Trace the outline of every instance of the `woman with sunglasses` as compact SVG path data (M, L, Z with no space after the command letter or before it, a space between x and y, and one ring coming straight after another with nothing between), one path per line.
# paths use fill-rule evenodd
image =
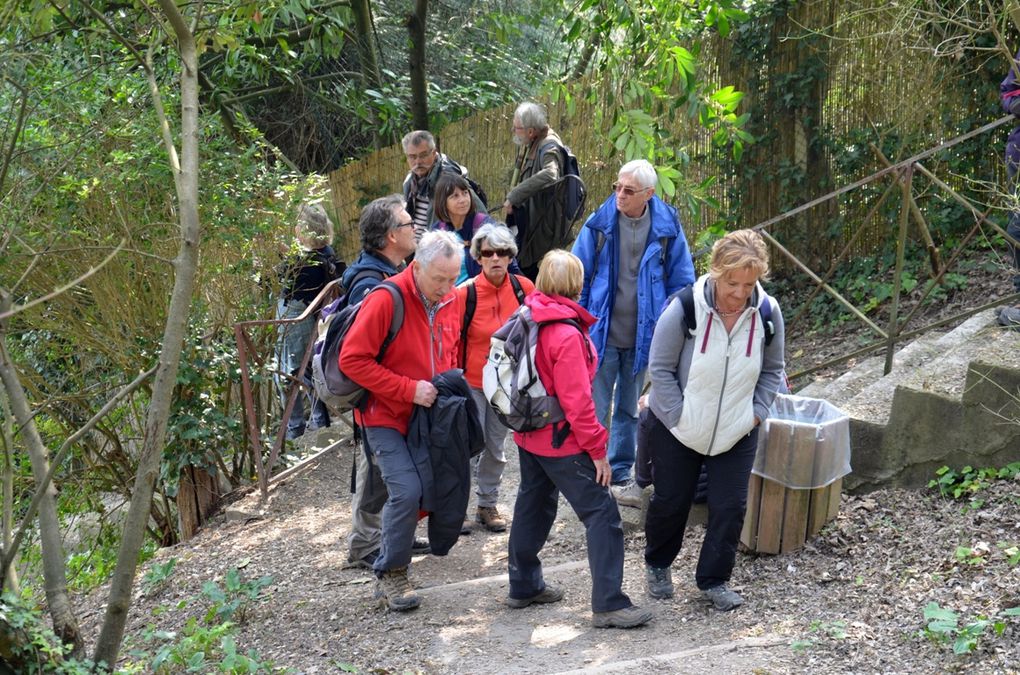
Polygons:
M466 311L463 324L461 352L464 374L476 403L485 435L485 448L472 460L477 499L476 521L490 531L499 532L506 530L506 521L497 508L498 491L505 462L504 443L508 429L503 425L487 402L482 389L482 369L488 358L491 335L501 327L534 288L531 280L511 272L512 262L518 251L513 234L501 223L487 223L475 231L470 244L470 258L480 272L456 290Z

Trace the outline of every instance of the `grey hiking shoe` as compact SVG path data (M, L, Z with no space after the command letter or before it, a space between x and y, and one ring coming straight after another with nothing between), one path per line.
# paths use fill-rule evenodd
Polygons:
M671 576L671 570L669 567L663 568L646 565L646 574L647 592L650 597L657 599L665 599L673 597L674 593L674 588Z
M563 590L546 585L546 587L539 593L528 598L517 598L507 597L505 603L508 607L516 609L523 608L535 603L542 604L554 603L563 599Z
M635 481L631 480L624 483L610 486L611 491L618 504L618 505L639 508L643 506L643 490Z
M412 588L407 575L407 567L385 571L376 581L375 599L382 605L394 611L407 611L418 607L420 603L419 597Z
M716 609L722 611L728 611L736 608L743 604L743 598L735 592L727 588L725 584L701 590L703 597L711 602Z
M653 613L647 609L632 605L631 606L608 612L593 612L592 625L596 628L631 628L643 625L652 619Z
M998 315L998 323L1003 326L1020 330L1020 307L1014 307L1005 307L1001 309Z
M342 565L342 569L352 569L357 568L371 570L379 554L379 550L377 549L360 558L355 558L349 555L346 563Z

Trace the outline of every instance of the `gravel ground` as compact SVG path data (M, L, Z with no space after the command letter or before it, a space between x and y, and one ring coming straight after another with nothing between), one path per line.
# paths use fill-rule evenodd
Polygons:
M385 612L372 601L373 582L368 571L342 569L349 518L348 478L352 449L344 443L277 487L261 509L254 494L231 506L230 515L251 514L245 521L220 517L190 542L164 550L141 570L176 557L178 563L168 584L148 596L139 595L132 609L127 652L147 627L180 631L189 617L202 617L208 604L200 595L205 581L221 581L230 567L240 567L243 578L274 577L241 625L238 646L300 673L368 672L483 673L625 672L632 673L849 673L1020 672L1020 617L1002 617L1003 610L1020 606L1020 565L1010 563L1008 547L1020 545L1020 482L996 481L976 495L984 502L975 509L932 492L880 491L863 496L844 496L840 515L801 551L776 556L739 554L733 584L747 598L744 607L720 614L705 606L693 585L693 571L703 529L694 525L673 571L678 593L672 601L650 601L644 594L640 531L627 535L625 589L638 604L650 604L656 615L651 625L628 632L590 628L589 581L582 528L565 503L543 558L548 579L566 590L564 602L518 610L504 608L507 535L476 531L462 538L447 557L423 556L414 560L411 577L422 596L422 608L406 614ZM961 627L985 616L1002 621L1000 635L992 624L980 634L974 651L961 655L923 635L925 606L932 602L958 613ZM503 511L509 511L517 481L516 456L510 456L504 481ZM86 635L96 631L105 588L85 601L94 607L84 617ZM958 558L957 547L967 547L979 553Z

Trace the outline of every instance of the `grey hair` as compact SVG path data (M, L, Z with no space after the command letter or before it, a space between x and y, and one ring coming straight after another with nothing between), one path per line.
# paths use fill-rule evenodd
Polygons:
M322 205L318 203L302 203L298 208L297 224L301 232L301 243L311 248L320 248L331 243L334 235L333 224Z
M392 229L396 228L399 224L396 214L397 210L404 207L404 201L401 194L392 194L372 201L364 207L359 218L359 227L363 249L370 252L383 250L387 244L387 236Z
M456 257L458 261L462 260L463 245L460 239L453 233L448 231L437 230L425 233L418 244L414 259L424 268L430 267L432 263L441 258L446 259Z
M541 131L548 129L548 121L546 112L543 106L534 102L523 102L515 110L514 116L525 129L531 128Z
M618 172L620 176L627 175L631 175L642 188L652 188L656 186L657 182L657 174L652 164L648 160L638 159L625 163Z
M435 138L429 131L423 130L416 130L410 132L404 136L401 142L405 154L410 148L410 147L426 143L431 150L436 150L436 145Z
M487 242L493 248L510 250L513 256L517 256L518 248L514 236L503 223L486 223L479 228L472 237L470 248L470 254L476 261L481 259L482 244Z

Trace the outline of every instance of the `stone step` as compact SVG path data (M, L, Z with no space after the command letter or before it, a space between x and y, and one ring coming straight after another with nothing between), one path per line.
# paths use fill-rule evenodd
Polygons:
M955 390L962 391L962 383L966 376L967 364L980 348L980 342L974 338L995 324L995 314L990 310L971 317L951 331L939 336L925 335L901 350L894 362L893 370L887 375L877 378L849 399L837 405L854 419L876 425L885 425L891 413L895 389L900 385L923 388L925 382L935 383L949 391Z

